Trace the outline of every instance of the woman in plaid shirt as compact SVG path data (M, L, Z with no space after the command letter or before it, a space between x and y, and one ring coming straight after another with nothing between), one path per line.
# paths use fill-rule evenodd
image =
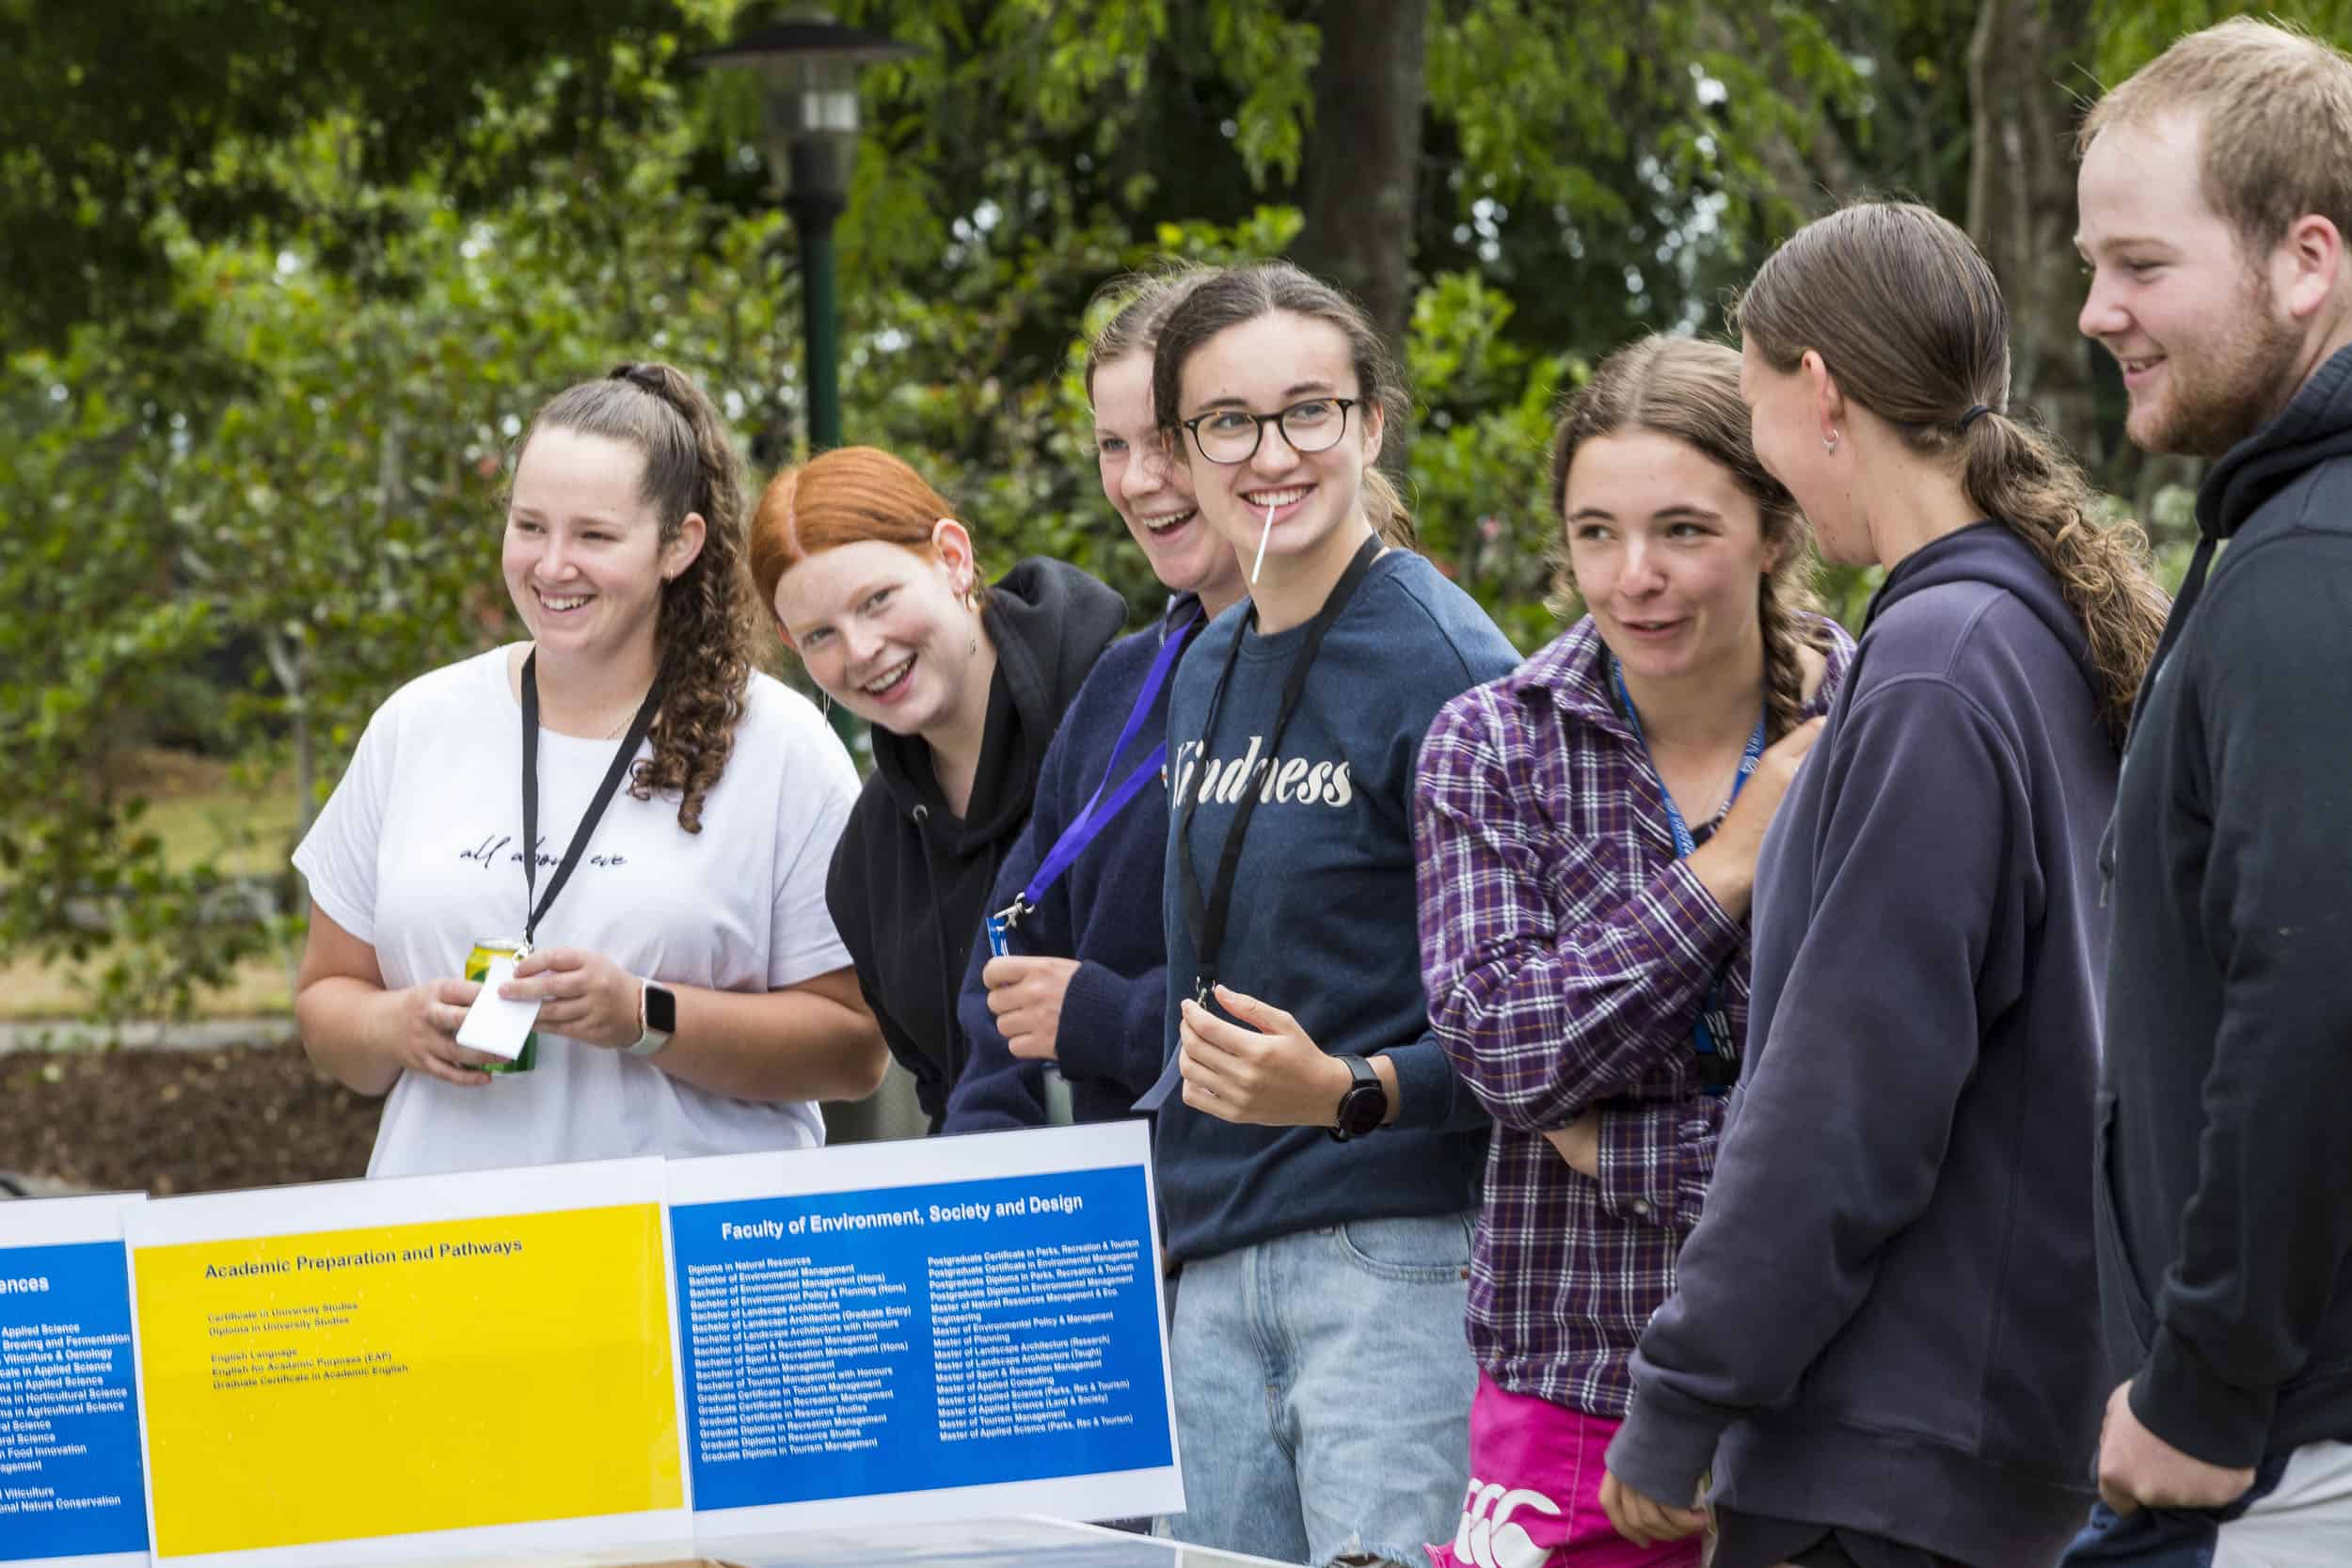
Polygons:
M1467 691L1441 710L1420 756L1416 819L1423 970L1435 1028L1456 1069L1495 1119L1468 1308L1470 1341L1483 1370L1471 1415L1471 1478L1454 1543L1431 1549L1439 1568L1602 1568L1698 1562L1696 1540L1641 1549L1616 1537L1597 1503L1603 1453L1630 1400L1628 1362L1648 1316L1672 1291L1676 1251L1694 1223L1713 1165L1716 1136L1745 1021L1748 902L1757 851L1782 793L1812 741L1852 643L1815 610L1806 527L1790 496L1755 460L1735 352L1720 345L1652 337L1618 352L1566 404L1555 439L1552 490L1565 527L1559 585L1591 612L1508 677Z

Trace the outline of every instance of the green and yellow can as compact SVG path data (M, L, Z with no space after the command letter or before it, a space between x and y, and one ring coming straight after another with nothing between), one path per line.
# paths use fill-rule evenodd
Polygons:
M491 963L498 958L518 958L528 951L527 944L519 938L494 938L478 940L470 949L464 965L463 978L479 983L486 983ZM537 1035L534 1029L527 1035L519 1053L511 1061L490 1060L481 1069L495 1075L508 1075L532 1071L535 1068Z

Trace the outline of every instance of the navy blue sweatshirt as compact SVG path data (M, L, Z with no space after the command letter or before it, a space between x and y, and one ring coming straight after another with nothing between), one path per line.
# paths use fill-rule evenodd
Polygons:
M1064 957L1079 960L1064 996L1057 1038L1057 1060L1080 1123L1121 1118L1159 1074L1168 995L1162 902L1168 819L1165 769L1109 820L1015 928L1009 944L1014 955ZM1125 754L1111 754L1176 618L1199 615L1198 597L1185 594L1158 626L1121 640L1105 651L1066 711L1039 777L1030 823L1005 859L986 907L1008 908L1109 771L1112 789L1165 738L1172 676L1164 684ZM987 1005L982 972L991 953L984 942L975 942L959 1000L959 1020L970 1045L970 1059L948 1101L945 1131L954 1133L1046 1125L1041 1063L1014 1058Z
M2106 993L2111 1025L2101 1105L2105 1143L2098 1164L2101 1279L2113 1377L2133 1380L2132 1409L2156 1436L2211 1464L2240 1467L2314 1440L2352 1440L2352 348L2323 363L2278 417L2216 463L2198 497L2203 555L2222 537L2233 541L2199 594L2199 571L2185 585L2133 730L2113 832L2115 937Z
M2002 525L1982 523L1937 539L1898 563L1882 589L1825 730L1781 805L1757 866L1748 1050L1702 1219L1677 1260L1677 1288L1640 1339L1632 1412L1608 1452L1611 1469L1650 1496L1686 1503L1712 1460L1715 1501L1734 1510L1882 1535L1987 1568L2030 1568L2054 1561L2084 1517L2103 1397L2090 1214L2091 1124L2107 916L2101 908L2096 845L2113 801L2118 757L2101 724L2081 627L2032 551Z
M1190 852L1205 899L1244 788L1265 792L1248 828L1218 960L1224 985L1289 1011L1327 1053L1391 1056L1398 1077L1397 1120L1356 1142L1335 1143L1322 1127L1271 1128L1228 1124L1169 1098L1159 1113L1154 1155L1170 1258L1180 1260L1220 1253L1284 1234L1357 1220L1457 1213L1477 1205L1489 1122L1459 1081L1430 1026L1421 976L1411 806L1419 750L1438 709L1461 691L1511 672L1519 656L1475 602L1418 554L1392 549L1374 562L1346 610L1330 626L1277 755L1265 744L1305 626L1261 637L1245 599L1201 632L1178 671L1169 714L1170 812L1180 818L1189 791L1203 791L1187 846L1170 833L1166 892L1169 994L1165 1004L1164 1061L1178 1050L1177 995L1191 996L1198 966L1178 888L1175 855ZM1242 646L1212 735L1204 735L1211 693L1237 638Z

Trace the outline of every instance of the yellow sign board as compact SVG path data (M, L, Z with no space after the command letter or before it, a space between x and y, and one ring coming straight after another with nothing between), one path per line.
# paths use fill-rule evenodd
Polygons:
M659 1203L642 1203L143 1245L135 1256L157 1560L678 1509L685 1504Z

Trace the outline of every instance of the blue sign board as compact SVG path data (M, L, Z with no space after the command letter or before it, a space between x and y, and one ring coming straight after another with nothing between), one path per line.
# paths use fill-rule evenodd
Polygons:
M128 1275L123 1243L113 1241L0 1248L0 1563L148 1551L135 1375Z
M700 1512L1172 1466L1148 1180L1141 1165L680 1205L670 1211L694 1506Z

